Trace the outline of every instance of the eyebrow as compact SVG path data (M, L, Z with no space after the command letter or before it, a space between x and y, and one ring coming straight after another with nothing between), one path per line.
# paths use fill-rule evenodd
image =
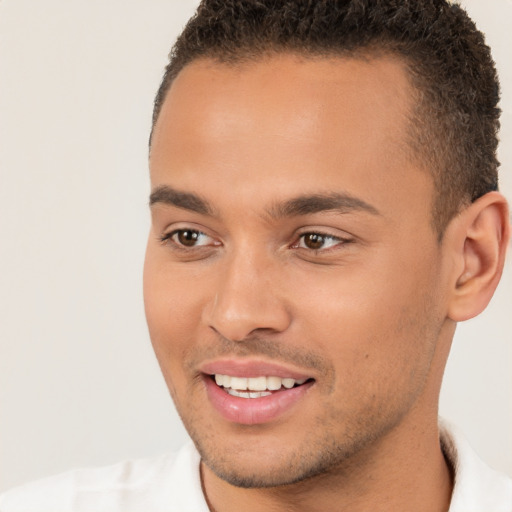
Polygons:
M276 203L267 211L271 217L276 219L287 217L300 216L324 212L349 213L355 211L367 212L373 215L382 215L375 207L360 199L345 193L330 193L326 194L315 194L299 196L281 203ZM207 200L196 194L177 190L163 184L154 189L150 195L149 204L153 206L160 203L195 212L202 215L215 216L214 210Z
M149 202L150 207L156 204L164 204L191 211L204 215L213 216L214 212L208 201L195 194L181 191L172 188L164 185L154 189L150 195Z
M360 199L345 193L330 193L328 194L321 194L305 195L294 198L283 203L275 204L269 211L271 217L276 218L298 216L326 212L349 213L355 211L367 212L373 215L382 215L375 207Z

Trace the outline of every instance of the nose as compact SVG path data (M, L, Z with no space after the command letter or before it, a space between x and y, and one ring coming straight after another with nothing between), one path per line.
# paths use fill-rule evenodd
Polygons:
M216 292L204 310L204 320L208 326L225 338L234 341L242 341L258 332L275 333L282 332L287 329L291 322L291 317L285 301L280 292L282 273L276 264L254 254L245 251L226 259L222 264L220 272L217 277L216 285Z

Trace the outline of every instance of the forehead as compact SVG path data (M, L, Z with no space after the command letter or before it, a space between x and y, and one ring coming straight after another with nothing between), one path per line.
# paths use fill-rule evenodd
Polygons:
M150 161L152 183L157 187L164 180L178 181L178 187L209 187L205 191L214 194L219 184L236 188L241 197L246 189L272 183L275 196L311 192L341 191L364 197L367 202L375 202L384 190L407 189L412 181L421 181L428 187L416 188L425 201L430 201L430 186L426 174L416 169L408 146L409 114L413 106L414 93L404 64L396 58L388 57L360 59L335 57L331 58L307 58L284 54L234 65L219 63L208 59L194 61L182 70L169 90L154 131Z
M225 130L245 116L247 132L257 124L267 129L269 137L274 135L269 122L278 121L298 121L298 113L303 120L302 127L307 128L305 121L323 121L327 129L330 124L334 128L337 121L356 123L363 128L365 123L371 122L373 128L404 127L411 107L413 92L404 63L395 57L340 58L305 57L292 54L279 54L253 60L231 63L223 63L209 59L198 59L186 66L176 77L169 90L153 134L158 137L159 127L163 124L172 129L174 120L179 121L174 127L184 135L183 129L192 127L194 136L207 130L209 136L216 135L221 138ZM190 116L194 113L200 113L202 122L199 126ZM279 127L282 133L284 126L296 127L294 123ZM188 126L183 124L187 118L191 121Z

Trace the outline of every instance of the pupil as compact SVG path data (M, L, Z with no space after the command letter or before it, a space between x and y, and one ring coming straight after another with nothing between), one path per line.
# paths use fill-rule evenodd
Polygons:
M305 243L308 248L315 249L319 249L323 246L324 242L325 241L323 236L322 235L314 234L307 234L305 238Z
M186 230L184 231L179 232L178 237L179 241L182 245L189 246L194 246L197 241L198 237L198 233L194 231Z

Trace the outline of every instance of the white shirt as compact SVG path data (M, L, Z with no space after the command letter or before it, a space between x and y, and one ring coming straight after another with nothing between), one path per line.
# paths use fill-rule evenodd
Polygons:
M175 454L133 461L128 461L104 468L76 470L18 487L0 496L0 512L208 512L201 486L199 468L200 457L191 442ZM512 480L506 476L492 470L481 461L461 435L453 431L448 432L443 426L441 437L442 447L455 469L455 483L449 512L512 512Z

